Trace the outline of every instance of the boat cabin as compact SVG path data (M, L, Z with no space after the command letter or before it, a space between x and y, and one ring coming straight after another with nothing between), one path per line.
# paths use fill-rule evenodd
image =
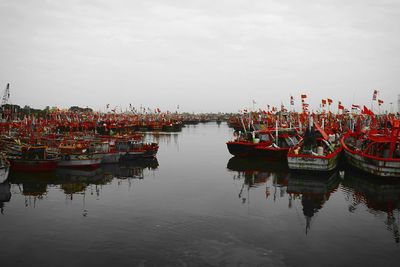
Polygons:
M46 147L44 146L23 146L21 149L22 155L22 159L33 160L40 160L45 159L47 158Z

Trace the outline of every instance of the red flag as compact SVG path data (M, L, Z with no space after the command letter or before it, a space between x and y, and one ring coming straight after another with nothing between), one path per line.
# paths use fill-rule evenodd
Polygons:
M355 104L352 104L352 109L360 109L360 106Z
M307 98L307 95L306 94L302 94L301 97L302 98Z
M339 101L338 108L340 110L344 110L344 106L340 104L340 103Z
M363 108L363 109L362 113L370 116L374 116L374 113L364 105Z
M290 104L293 105L294 105L294 100L293 96L290 96Z
M328 98L327 100L329 105L331 105L333 101L331 101L333 100Z
M322 99L322 105L326 105L326 100L324 99Z
M379 99L378 98L378 102L379 106L384 103L384 101Z

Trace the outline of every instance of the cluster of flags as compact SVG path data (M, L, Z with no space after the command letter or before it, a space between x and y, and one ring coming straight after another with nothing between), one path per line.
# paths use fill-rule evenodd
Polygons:
M365 107L362 109L360 105L356 104L352 104L350 110L362 112L364 114L373 114L372 110ZM301 94L301 106L302 112L307 113L309 110L309 105L307 102L307 94ZM328 107L328 108L332 107L332 106L334 102L331 98L325 98L327 99L322 99L321 102L320 107L323 108ZM383 100L379 99L378 98L379 91L378 90L374 90L372 100L377 102L380 107L384 102ZM343 101L338 101L337 107L338 111L340 111L343 113L348 113L351 112L347 109L346 109L342 102ZM293 95L290 95L290 105L292 108L295 104L295 100ZM279 109L273 106L271 110L269 105L267 105L267 108L268 112L275 112ZM287 111L287 110L282 102L281 105L281 111ZM255 100L252 100L253 104L257 104ZM244 112L247 113L247 110Z

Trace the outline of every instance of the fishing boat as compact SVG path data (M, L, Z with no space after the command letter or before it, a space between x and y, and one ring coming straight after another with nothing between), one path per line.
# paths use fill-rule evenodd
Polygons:
M110 139L108 140L102 140L94 144L94 150L98 157L101 157L101 163L109 164L110 163L118 163L120 159L120 153L115 148L115 141L114 139Z
M10 163L7 159L3 153L1 153L0 156L0 184L7 180L9 172Z
M333 134L329 135L316 123L310 123L310 127L307 127L307 129L302 140L295 146L290 149L287 155L288 161L288 165L291 170L312 171L332 171L337 167L342 149L338 135Z
M102 155L95 152L93 148L88 144L84 142L80 141L70 140L64 140L59 147L61 159L59 162L58 166L63 167L68 167L77 168L84 167L95 168L99 166L102 160Z
M391 124L391 129L387 128L383 130L371 130L367 132L357 132L349 131L341 138L341 143L345 152L346 160L350 165L362 171L376 176L387 177L400 177L400 120L394 120Z
M229 141L226 143L229 153L235 156L241 157L256 156L255 149L255 147L259 145L260 142L268 141L264 139L265 135L261 132L243 133L239 132L234 132L234 136L233 140Z
M271 159L278 160L286 160L287 154L290 148L298 144L301 139L300 135L298 134L296 129L290 128L281 128L275 130L275 135L273 131L269 131L268 137L271 143L262 143L258 144L255 148L255 152L257 156L264 157Z
M48 147L41 145L22 145L20 153L7 156L11 164L11 170L18 172L40 172L53 171L57 166L60 158L56 155L47 153L46 148Z
M121 139L116 141L115 146L117 151L119 151L120 155L120 161L135 160L135 159L144 158L151 158L156 156L159 147L157 143L146 143L141 140L133 139L129 138L131 139Z
M245 132L245 134L237 133L235 131L234 139L226 143L229 151L232 155L242 157L263 157L271 159L286 159L288 150L299 142L300 137L295 129L287 128L271 128L273 129L268 129L250 132Z

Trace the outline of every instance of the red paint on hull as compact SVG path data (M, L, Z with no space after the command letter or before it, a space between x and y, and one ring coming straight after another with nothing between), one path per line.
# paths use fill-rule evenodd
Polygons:
M10 160L11 164L11 170L18 172L41 172L52 171L56 169L58 162L57 160Z

